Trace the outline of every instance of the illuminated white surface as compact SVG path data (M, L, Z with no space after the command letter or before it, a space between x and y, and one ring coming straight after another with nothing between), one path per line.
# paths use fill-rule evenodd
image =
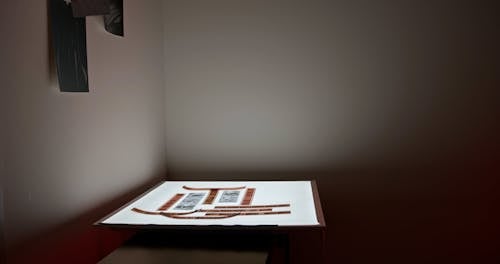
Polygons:
M186 181L166 181L144 196L124 208L102 222L104 224L154 225L246 225L250 226L263 225L278 225L282 226L309 225L318 225L315 209L311 183L310 181L288 181L272 182L268 181L232 182L224 182L220 181L214 182ZM184 186L199 188L212 188L239 187L243 186L256 189L251 205L290 204L290 207L273 208L274 211L286 211L291 210L291 214L265 215L254 215L238 216L222 219L176 219L158 215L147 215L134 212L131 209L135 207L147 211L155 211L177 193L181 193L186 194L196 192L200 192L208 194L208 191L191 191L181 188ZM222 205L240 205L246 190L247 189L243 189L239 197L237 203L218 203L223 191L219 191L212 205L203 205L204 198L194 209L211 209L215 206ZM168 210L168 212L181 212L174 209L175 205L181 201L182 199Z

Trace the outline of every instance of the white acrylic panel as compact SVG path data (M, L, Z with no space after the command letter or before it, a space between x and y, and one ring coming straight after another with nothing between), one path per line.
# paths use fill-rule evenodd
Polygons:
M311 183L310 181L242 181L238 182L218 181L214 182L186 181L166 181L139 199L130 204L100 223L108 224L151 225L245 225L249 226L266 225L294 226L307 225L318 225ZM216 206L225 205L240 205L247 188L256 188L251 205L289 204L289 207L274 207L272 211L290 211L290 214L254 215L239 215L222 219L177 219L159 215L147 215L132 211L132 208L155 212L178 192L186 195L167 210L172 213L185 212L174 208L190 193L204 193L205 197L193 209L212 209ZM237 202L225 203L219 203L223 191L219 191L212 204L208 205L202 203L210 191L193 191L184 189L183 186L198 188L212 188L245 187L240 192ZM202 216L204 213L195 213L190 216Z

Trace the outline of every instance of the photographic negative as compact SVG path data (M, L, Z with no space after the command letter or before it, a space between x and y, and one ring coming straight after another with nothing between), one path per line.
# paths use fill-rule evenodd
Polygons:
M238 200L238 196L239 198L240 191L224 191L221 196L219 200L219 203L236 203Z
M173 208L176 210L193 210L196 205L200 202L205 195L206 194L200 193L189 193L178 205Z

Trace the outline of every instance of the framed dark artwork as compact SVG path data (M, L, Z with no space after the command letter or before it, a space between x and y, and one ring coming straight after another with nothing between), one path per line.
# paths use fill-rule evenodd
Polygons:
M112 34L120 36L124 36L123 21L123 0L49 0L49 12L51 24L51 35L53 52L55 57L55 61L59 86L62 92L89 92L87 60L86 33L85 16L104 15L105 29Z
M74 17L71 5L67 0L50 0L49 4L51 20L52 42L55 58L59 87L62 92L89 92L88 81L87 58L86 35L85 17Z

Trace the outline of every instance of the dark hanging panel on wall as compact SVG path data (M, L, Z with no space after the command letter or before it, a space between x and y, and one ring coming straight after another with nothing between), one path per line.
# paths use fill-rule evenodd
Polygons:
M50 0L50 13L51 19L52 41L54 51L60 90L64 92L88 92L88 76L87 65L86 42L86 33L85 18L73 18L71 5L64 0Z
M109 0L72 0L71 2L73 14L74 17L80 17L98 15L104 15L109 14L110 10L110 7Z
M123 0L109 0L110 13L104 16L104 22L106 31L119 36L124 36L123 13Z

